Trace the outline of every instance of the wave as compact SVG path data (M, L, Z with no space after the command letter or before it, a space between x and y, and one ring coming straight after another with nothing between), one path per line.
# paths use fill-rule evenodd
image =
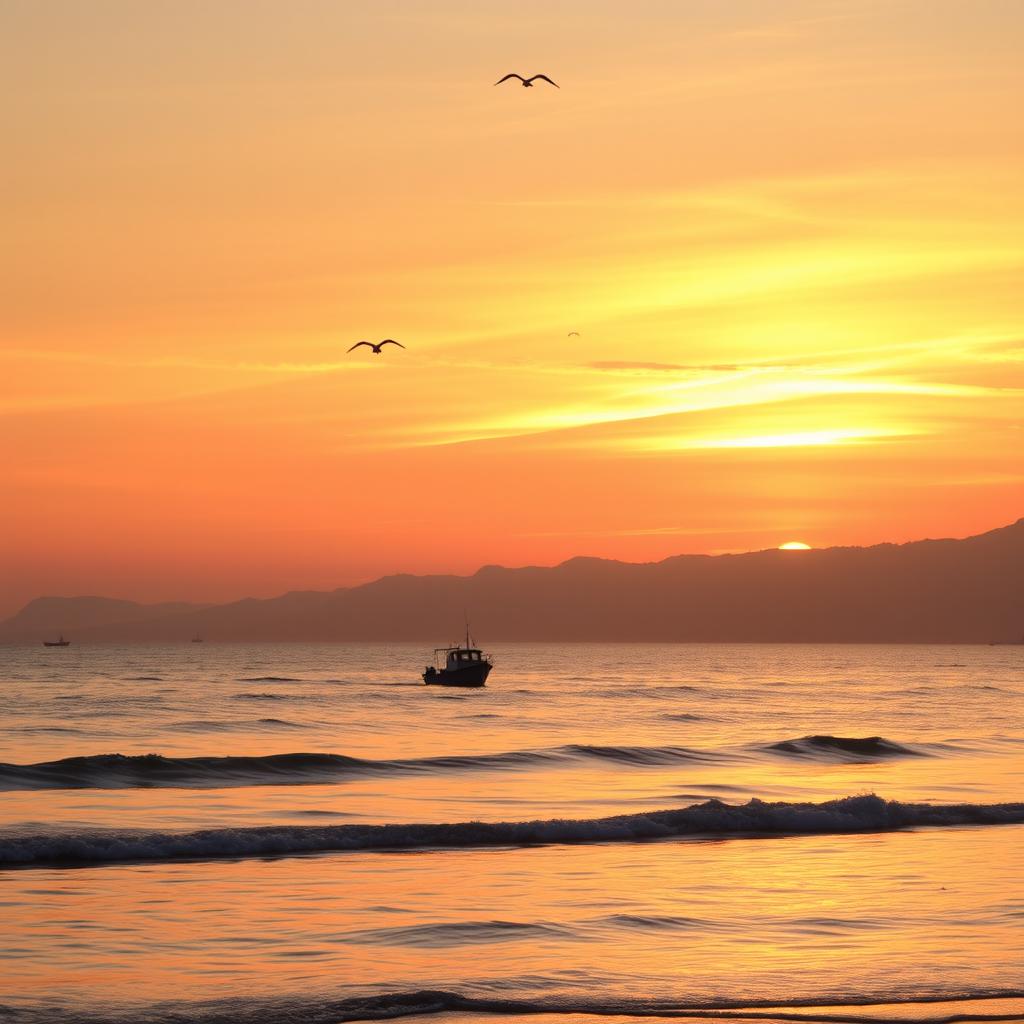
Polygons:
M648 932L682 931L699 930L703 932L710 930L720 930L721 926L709 921L669 915L651 915L615 914L602 919L599 923L610 927Z
M703 687L689 684L669 684L625 683L616 686L596 688L589 692L593 696L621 699L633 699L640 697L646 700L676 700L680 694L702 693L702 699L716 699L721 695L713 690L707 690Z
M29 765L0 764L0 790L79 789L111 789L156 787L189 788L214 788L252 785L261 783L300 784L370 772L375 763L337 754L294 753L277 755L173 758L158 754L128 755L115 753L75 757Z
M865 737L840 737L828 735L814 735L765 745L762 750L798 757L848 761L871 761L888 758L930 756L925 750L891 741L879 736Z
M79 728L68 726L46 725L40 726L22 726L12 727L11 731L29 735L44 734L63 734L86 735L87 731Z
M195 719L170 722L164 727L167 731L200 733L211 732L235 732L239 727L239 723L235 721L222 721L211 719ZM0 769L0 777L2 777L2 769Z
M392 927L345 933L345 941L360 944L430 948L446 948L467 945L500 943L509 941L539 939L555 936L564 939L572 935L568 928L553 923L521 922L498 920L488 920Z
M765 836L849 834L890 831L920 827L986 826L1024 823L1024 803L939 805L890 802L872 794L815 803L764 802L756 798L738 807L715 800L683 808L594 819L422 824L349 824L329 826L270 826L206 829L189 833L88 829L34 834L17 828L0 831L0 864L10 866L82 865L134 861L200 860L293 855L326 852L412 850L447 850L659 840L702 835L747 838Z
M261 729L266 726L277 727L284 727L292 729L307 729L306 725L272 717L264 717L253 721L247 720L220 721L211 719L185 720L170 723L165 726L166 730L194 733L223 732L234 732L250 730L254 727ZM0 768L0 779L2 779L2 768ZM4 788L0 782L0 789ZM145 755L151 757L155 755Z
M373 760L332 753L290 753L261 756L203 756L175 758L153 753L142 755L105 754L73 757L55 761L24 765L0 763L0 791L9 790L163 787L182 788L223 788L258 785L304 785L337 782L355 777L473 771L520 770L582 761L636 768L678 765L734 762L750 758L750 753L699 750L678 746L652 746L568 744L561 747L480 754ZM788 740L758 748L763 752L797 757L859 762L900 756L931 756L925 751L876 737L862 739L812 735L798 740ZM169 727L186 731L214 731L237 727L225 722L184 721ZM264 717L258 724L280 728L305 728L277 717ZM246 694L254 700L288 700L273 694Z
M352 777L463 771L520 769L583 760L638 766L650 766L724 759L723 755L677 747L643 747L572 744L557 748L472 755L454 755L377 761L330 753L291 753L261 756L205 756L174 758L155 753L140 755L106 754L74 757L28 765L0 764L0 791L11 790L168 787L173 788L212 788L260 785L304 785L344 780ZM299 728L304 726L274 718L262 718L261 724ZM193 731L204 724L200 722L182 722L177 727ZM207 727L216 729L220 723L207 723Z
M565 752L570 756L581 757L624 764L649 766L677 763L683 761L695 762L727 760L727 755L709 751L701 751L676 746L654 747L626 746L604 746L580 744L571 744L557 749Z
M194 1003L161 1003L152 1007L115 1005L94 1010L52 1006L0 1005L0 1016L17 1024L163 1024L186 1021L196 1024L295 1024L338 1024L355 1021L396 1019L410 1016L467 1013L500 1015L506 1018L544 1014L607 1017L789 1021L806 1021L815 1024L955 1024L959 1022L1024 1020L1024 1011L1019 1002L1024 993L1015 990L897 997L858 996L827 1002L817 999L792 999L778 1002L732 999L614 998L557 996L528 999L511 997L467 995L452 991L423 989L334 998L323 995L214 1000Z
M269 682L273 683L280 682L302 682L303 680L294 677L274 676L259 676L257 677L241 677L236 681L243 682Z

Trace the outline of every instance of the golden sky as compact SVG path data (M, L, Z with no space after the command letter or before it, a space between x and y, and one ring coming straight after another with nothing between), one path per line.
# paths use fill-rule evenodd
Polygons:
M798 539L814 546L969 535L1024 516L1024 70L1024 5L1014 0L547 0L543 2L278 0L7 0L0 8L2 275L0 311L0 613L42 593L98 593L142 599L219 599L348 584L396 571L471 571L482 564L552 563L579 553L646 561L676 553L749 550ZM511 70L548 73L562 88L491 84ZM408 349L345 354L354 340L397 337Z

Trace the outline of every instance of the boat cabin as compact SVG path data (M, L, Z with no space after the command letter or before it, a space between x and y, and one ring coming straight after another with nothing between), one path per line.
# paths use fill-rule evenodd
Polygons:
M441 648L435 650L435 656L443 653L447 654L446 667L451 670L457 670L482 661L484 657L483 652L478 649L457 647L459 648Z

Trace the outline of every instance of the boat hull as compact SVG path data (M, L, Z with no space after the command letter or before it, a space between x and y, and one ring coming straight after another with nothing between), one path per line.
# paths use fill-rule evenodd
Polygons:
M435 685L459 687L483 687L492 668L489 662L483 661L467 665L457 669L429 669L422 674L425 685Z

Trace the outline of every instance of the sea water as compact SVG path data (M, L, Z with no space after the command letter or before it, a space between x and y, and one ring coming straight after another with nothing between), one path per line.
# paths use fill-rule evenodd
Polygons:
M1024 647L683 645L494 645L495 668L485 690L425 688L418 677L430 653L418 645L206 645L0 647L0 1017L11 1021L198 1021L329 1022L423 1014L473 1020L547 1013L564 1022L602 1015L834 1020L1024 1019Z

